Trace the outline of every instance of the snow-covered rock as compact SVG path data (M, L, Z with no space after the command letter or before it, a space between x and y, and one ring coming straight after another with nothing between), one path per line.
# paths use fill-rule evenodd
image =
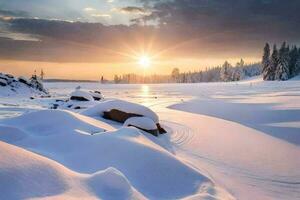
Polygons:
M0 86L7 86L7 81L4 79L0 79Z
M7 80L10 78L4 74L0 73L0 79L8 81Z
M27 85L30 85L30 81L26 78L22 76L21 75L18 79L18 81Z
M82 112L82 114L89 116L95 117L99 116L103 116L105 112L109 111L113 109L128 113L140 115L152 119L154 123L159 123L159 118L157 114L147 107L144 106L139 104L133 103L127 101L115 99L111 100L108 100L100 103Z
M104 98L100 91L90 91L90 95L92 96L95 101L99 101L103 99L104 99Z
M36 76L32 76L32 77L29 81L27 78L23 77L22 76L17 79L13 76L9 74L6 74L0 73L0 87L0 95L1 97L14 96L31 97L36 95L40 95L40 96L44 95L48 95L48 91L44 88L43 83Z
M147 117L131 117L124 122L124 126L132 126L142 130L150 133L156 136L159 134L157 127L153 120Z
M80 90L76 90L70 94L70 100L81 101L94 101L94 99L92 95L88 92Z

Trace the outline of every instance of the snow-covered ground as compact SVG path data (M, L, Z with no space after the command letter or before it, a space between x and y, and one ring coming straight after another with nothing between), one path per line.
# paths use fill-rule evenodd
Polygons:
M259 77L239 82L227 83L176 84L142 85L103 85L96 83L47 83L46 87L55 98L65 98L78 86L88 90L99 90L108 98L118 98L145 105L157 113L161 123L168 133L157 138L147 133L141 133L133 128L126 128L106 120L94 119L72 111L48 110L54 99L49 98L7 97L0 99L0 183L0 199L14 199L50 197L65 198L139 199L259 199L300 199L300 78L284 82L263 82Z

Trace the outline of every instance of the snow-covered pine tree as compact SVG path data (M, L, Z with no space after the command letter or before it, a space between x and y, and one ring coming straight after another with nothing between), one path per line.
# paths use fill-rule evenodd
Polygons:
M232 76L231 80L234 81L239 81L243 79L244 75L242 68L238 67L235 67L233 70Z
M231 67L231 64L227 61L226 60L222 66L220 73L221 82L222 81L226 81L224 82L231 81L232 74L231 69L232 65Z
M262 61L262 68L263 78L264 80L268 80L268 74L269 70L268 70L270 66L270 47L268 43L267 42L264 48L264 51Z
M275 78L275 73L278 66L279 55L278 52L276 45L276 43L273 47L273 51L271 56L270 63L266 70L266 73L265 80L274 80Z
M295 67L295 76L299 75L300 73L300 49L299 47L298 52L297 61Z
M278 65L276 69L275 75L275 79L278 80L288 80L289 78L289 50L286 46L286 43L284 42L281 47L279 51L279 54Z
M296 46L293 46L291 51L289 53L290 60L289 61L289 67L290 77L292 77L296 75L297 74L296 69L296 64L299 56L298 55L298 50Z

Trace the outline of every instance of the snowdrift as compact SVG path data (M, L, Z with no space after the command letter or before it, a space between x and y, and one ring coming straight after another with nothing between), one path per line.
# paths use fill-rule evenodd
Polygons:
M49 110L35 112L18 117L0 121L0 130L10 128L10 134L0 131L0 140L8 142L45 156L53 160L37 157L31 153L5 144L6 150L0 154L6 154L6 159L0 161L5 163L0 165L0 170L3 174L0 182L10 181L6 186L0 188L1 195L21 195L20 197L32 197L26 195L43 196L55 196L63 194L70 195L81 192L87 196L86 191L91 191L98 197L110 199L132 199L132 197L158 199L172 199L183 198L195 195L212 195L216 194L215 184L209 178L180 160L158 145L152 142L134 128L123 128L116 130L108 125L84 116L66 111ZM15 162L11 162L11 155L16 155L20 153L27 154L22 157L15 156ZM10 180L12 173L22 177ZM16 190L14 185L18 179L22 181L16 185L21 189ZM61 164L53 164L54 160ZM81 183L78 187L77 180ZM31 189L25 190L24 186ZM33 179L27 177L39 177ZM85 180L83 186L81 180ZM13 190L18 192L14 194ZM6 169L11 171L4 171Z
M0 141L0 186L0 199L18 199L41 198L47 198L52 197L64 199L73 199L77 198L94 199L98 198L107 199L145 199L140 193L135 190L121 172L113 168L109 168L90 175L77 173L56 162L36 154L8 144Z

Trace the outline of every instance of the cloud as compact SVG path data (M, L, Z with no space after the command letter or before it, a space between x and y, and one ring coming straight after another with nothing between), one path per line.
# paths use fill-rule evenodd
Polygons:
M92 12L96 11L96 9L91 7L87 7L83 9L85 12Z
M209 34L215 34L220 35L220 33L227 37L231 36L227 34L238 36L244 36L243 39L250 38L247 40L258 40L262 41L271 40L288 40L299 41L299 37L298 34L300 30L300 11L299 13L300 4L300 0L291 0L287 1L277 0L245 0L241 1L231 0L176 0L139 0L147 7L151 6L152 11L151 15L142 17L145 20L158 20L161 25L167 25L168 27L186 30L192 30L191 36L196 36L204 33Z
M124 7L119 9L121 12L126 13L133 14L144 15L148 15L152 13L148 10L144 8L140 7L132 6L127 6L129 7Z
M111 15L108 14L96 13L95 14L91 14L92 17L96 17L107 18L111 18Z
M40 59L44 60L68 62L74 60L79 61L83 60L93 62L111 59L115 60L123 57L114 52L122 52L135 48L139 49L139 45L148 41L156 52L162 52L169 56L178 57L209 58L207 57L223 58L236 56L241 57L258 57L261 53L261 49L265 42L280 42L284 41L299 44L300 40L299 34L300 30L300 1L296 0L283 1L279 0L245 0L241 1L231 0L226 1L222 0L139 0L145 7L126 6L116 11L134 15L137 21L142 20L147 21L156 20L158 27L148 26L143 27L133 24L128 26L122 25L104 25L100 23L74 22L59 20L36 19L23 17L16 17L2 20L13 33L27 34L42 41L25 43L4 40L0 40L1 51L0 56L7 56L10 52L12 57L19 59ZM107 13L98 13L90 8L88 15L100 18L110 18ZM45 54L30 55L24 51L41 51ZM10 16L16 16L16 13L10 13ZM64 56L63 52L67 52L69 56ZM47 59L46 51L50 52ZM23 53L17 49L24 49ZM141 38L146 41L140 42Z
M0 16L3 17L28 17L30 16L27 12L23 11L19 11L5 10L0 10Z

